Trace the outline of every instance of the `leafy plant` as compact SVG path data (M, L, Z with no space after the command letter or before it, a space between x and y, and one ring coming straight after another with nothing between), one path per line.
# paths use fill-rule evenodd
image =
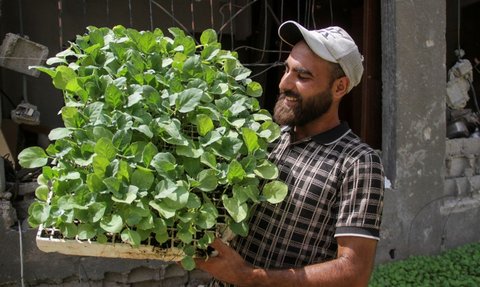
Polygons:
M455 286L469 287L480 286L480 243L472 243L457 248L446 251L436 256L413 256L407 259L386 264L379 265L375 268L369 285L370 287L383 286Z
M257 98L262 95L261 85L249 78L250 70L241 65L235 52L222 50L214 29L202 32L199 45L179 28L169 28L172 37L165 36L161 29L141 32L116 25L113 29L90 27L85 35L78 36L68 49L49 59L46 67L35 67L51 77L56 88L63 91L65 105L60 112L65 126L51 130L49 138L52 142L45 151L39 147L29 147L19 154L19 163L26 168L42 167L42 174L38 177L37 200L29 207L29 224L34 227L41 226L58 228L64 237L105 242L117 240L136 246L155 241L165 248L178 247L184 252L183 265L188 270L195 268L193 258L197 250L205 249L213 240L218 226L225 224L237 235L245 236L248 231L247 220L252 206L266 200L273 204L281 202L287 193L287 185L277 180L278 170L267 158L267 145L280 136L279 127L272 120L268 111L261 109Z

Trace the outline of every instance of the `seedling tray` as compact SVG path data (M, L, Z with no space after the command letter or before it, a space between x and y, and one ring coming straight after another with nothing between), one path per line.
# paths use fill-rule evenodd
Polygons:
M151 245L142 245L135 247L125 243L99 243L94 241L59 238L57 231L52 229L45 229L40 226L36 238L37 247L42 251L48 253L55 252L67 255L100 257L134 259L153 259L165 261L180 261L184 256L184 252L180 249L173 247L166 249Z

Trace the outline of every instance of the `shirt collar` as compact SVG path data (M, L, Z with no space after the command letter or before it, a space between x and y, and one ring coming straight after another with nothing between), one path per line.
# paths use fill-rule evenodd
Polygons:
M345 135L350 132L350 128L347 122L343 121L340 124L333 128L324 132L310 137L310 138L302 140L301 142L312 140L317 143L319 144L328 145L333 144L339 140ZM291 132L293 128L289 127L284 127L283 126L282 131L287 132Z

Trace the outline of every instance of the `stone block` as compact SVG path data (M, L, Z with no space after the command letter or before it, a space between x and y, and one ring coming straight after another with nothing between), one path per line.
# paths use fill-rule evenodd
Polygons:
M10 201L2 200L0 200L0 233L4 230L10 229L10 227L14 225L17 221L18 220L16 211L13 207Z
M209 274L203 271L196 269L194 270L189 272L189 283L187 286L195 287L202 286L206 286L208 283L212 278L213 277Z
M457 194L457 187L455 178L447 178L446 180L445 178L444 191L444 195L452 195Z
M468 195L470 192L470 183L467 177L461 177L459 178L455 178L456 191L456 195L462 197Z
M177 287L184 287L188 282L188 277L184 276L185 277L177 277L165 279L166 280L162 281L162 285L160 286Z
M446 140L446 156L448 157L457 156L462 154L463 147L463 143L462 139L449 139L451 140Z
M463 154L466 155L480 155L480 138L465 138L467 139L463 139Z
M29 69L29 66L33 66L42 65L48 56L48 49L46 46L36 43L18 35L10 33L7 33L0 48L0 66L25 74L36 77L38 77L40 73L37 69Z
M165 268L164 278L183 277L187 277L187 271L186 271L180 266L176 264L171 264Z
M141 266L143 267L139 267L132 270L131 271L128 276L128 283L132 283L143 282L147 281L156 280L156 281L160 280L160 272L157 270L145 267Z
M117 283L126 283L128 280L128 274L124 274L116 272L109 272L105 273L104 281L112 284ZM116 285L111 285L114 286Z
M152 280L151 281L137 282L130 285L130 287L150 287L154 286L159 287L166 286L160 282Z
M470 164L467 158L462 156L451 156L453 157L448 157L446 160L446 168L445 170L446 174L446 178L451 178L464 176L466 167L467 168L469 168L469 164Z
M469 178L470 187L470 191L475 194L480 194L480 175L476 175Z

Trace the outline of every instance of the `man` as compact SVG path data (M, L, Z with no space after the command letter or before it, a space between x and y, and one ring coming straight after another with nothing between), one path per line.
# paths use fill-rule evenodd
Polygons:
M279 37L293 48L285 64L285 72L279 84L280 95L274 110L274 119L283 126L281 137L271 150L270 159L279 167L280 177L289 187L289 193L285 201L277 205L266 204L257 206L251 215L249 235L244 238L238 237L230 248L217 238L212 245L218 252L218 256L196 261L198 268L212 274L217 280L239 286L367 286L373 266L383 205L383 169L379 156L350 130L347 124L340 121L338 111L341 100L351 89L359 83L363 72L362 59L354 40L340 27L331 27L316 31L310 31L293 21L287 21L279 27Z

